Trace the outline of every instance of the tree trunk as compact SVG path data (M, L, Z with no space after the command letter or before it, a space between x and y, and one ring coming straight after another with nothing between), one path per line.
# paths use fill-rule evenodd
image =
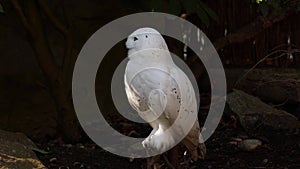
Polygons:
M60 70L58 66L55 62L50 50L44 31L41 18L41 14L37 5L36 1L32 0L28 1L24 1L25 9L29 10L28 11L28 21L31 27L32 31L31 35L32 39L31 43L34 50L40 67L47 81L52 96L55 101L57 109L58 133L66 139L70 141L75 141L79 139L79 128L78 123L72 103L71 98L69 98L69 92Z

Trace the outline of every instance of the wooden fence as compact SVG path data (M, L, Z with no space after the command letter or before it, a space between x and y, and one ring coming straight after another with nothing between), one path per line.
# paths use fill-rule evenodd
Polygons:
M218 51L221 58L225 66L249 66L253 65L264 58L266 58L260 65L264 66L289 67L300 67L300 12L285 16L281 19L274 18L275 23L268 23L268 21L259 24L271 24L267 26L260 26L261 30L250 30L250 32L257 32L254 36L240 42L227 45ZM252 21L263 19L258 12L257 5L249 0L207 0L207 4L216 12L219 17L219 21L217 22L211 21L209 29L203 29L212 42L216 41L221 37L225 37L225 30L228 34L228 36L237 32L246 31L247 33L247 28L245 25L251 26L255 29L255 22Z

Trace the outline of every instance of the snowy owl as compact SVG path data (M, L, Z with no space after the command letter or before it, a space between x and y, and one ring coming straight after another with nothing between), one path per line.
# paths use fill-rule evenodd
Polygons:
M149 123L153 129L149 136L142 142L143 148L164 152L173 147L178 141L179 136L186 133L186 136L181 141L187 148L195 161L199 158L203 158L206 152L205 146L201 139L200 130L197 117L197 103L195 93L192 84L186 75L173 61L165 41L159 32L152 28L140 28L128 36L126 43L128 50L128 56L129 60L127 64L124 77L125 89L128 100L131 106L137 111L139 116ZM186 120L179 121L179 124L172 126L176 121L177 118ZM186 126L191 126L186 132ZM190 112L194 116L189 116ZM191 117L194 119L185 119Z

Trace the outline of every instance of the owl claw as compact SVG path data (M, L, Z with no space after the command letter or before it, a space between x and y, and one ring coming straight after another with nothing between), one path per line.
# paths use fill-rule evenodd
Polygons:
M175 141L172 135L165 134L162 134L158 135L152 135L147 137L142 143L143 147L149 149L150 149L161 152L162 153L166 151L175 145Z
M142 143L142 144L144 148L147 148L151 149L151 147L150 142L153 136L154 135L151 135L147 137Z

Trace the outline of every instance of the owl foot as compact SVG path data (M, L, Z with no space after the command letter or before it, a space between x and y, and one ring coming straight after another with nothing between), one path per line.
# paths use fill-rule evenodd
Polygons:
M171 134L163 133L165 134L160 134L156 135L156 134L148 136L142 143L143 147L148 149L152 149L158 151L162 153L166 151L175 145L175 141L172 135Z

